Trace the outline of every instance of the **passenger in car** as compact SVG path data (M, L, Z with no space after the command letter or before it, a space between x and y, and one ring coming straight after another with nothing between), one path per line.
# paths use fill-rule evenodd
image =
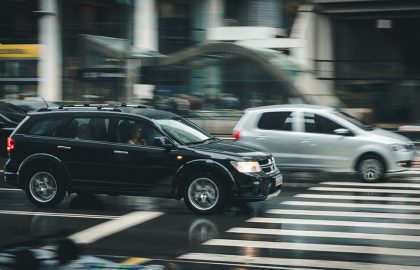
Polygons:
M146 145L146 141L143 137L142 139L142 132L141 128L134 124L128 127L127 131L129 135L128 140L127 138L127 143L130 144L142 145Z
M77 132L76 139L85 139L85 140L90 138L90 134L88 125L87 124L83 124L79 126Z

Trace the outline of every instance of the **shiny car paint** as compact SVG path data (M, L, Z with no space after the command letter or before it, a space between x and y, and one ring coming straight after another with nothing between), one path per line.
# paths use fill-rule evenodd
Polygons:
M275 158L278 167L285 170L353 172L360 158L368 154L378 155L383 161L388 172L396 172L406 170L406 166L400 166L400 162L409 163L414 159L415 151L413 143L408 139L395 133L377 128L370 130L364 130L351 122L334 113L335 109L329 107L310 105L277 105L248 109L234 128L234 132L240 132L239 142L261 148L272 153ZM304 113L312 113L323 117L350 131L348 135L313 133L305 131ZM280 130L266 130L258 128L257 124L262 114L267 112L291 112L293 116L291 130L284 131ZM402 151L393 151L390 146L394 144L402 145L407 148Z

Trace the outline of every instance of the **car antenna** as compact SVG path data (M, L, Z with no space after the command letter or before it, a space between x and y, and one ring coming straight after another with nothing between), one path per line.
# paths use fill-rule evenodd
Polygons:
M49 108L49 105L48 104L42 96L41 98L46 105L47 108Z

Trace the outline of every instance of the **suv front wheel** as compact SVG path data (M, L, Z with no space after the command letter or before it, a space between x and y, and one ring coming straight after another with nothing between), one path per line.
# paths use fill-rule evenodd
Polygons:
M184 194L184 200L186 205L193 211L200 214L207 214L212 213L218 210L223 206L225 194L224 193L224 189L222 185L218 179L212 175L208 174L201 174L193 177L189 180L186 186Z
M48 168L44 168L30 171L27 175L26 184L26 192L29 199L36 205L46 207L54 206L60 203L63 199L65 195L65 189L63 183L58 180L57 175L53 170Z

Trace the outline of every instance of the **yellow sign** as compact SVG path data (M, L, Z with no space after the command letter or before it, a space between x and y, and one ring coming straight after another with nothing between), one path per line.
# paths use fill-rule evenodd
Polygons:
M37 44L6 44L8 45L2 44L4 45L0 45L0 58L37 58L39 55L39 45Z

